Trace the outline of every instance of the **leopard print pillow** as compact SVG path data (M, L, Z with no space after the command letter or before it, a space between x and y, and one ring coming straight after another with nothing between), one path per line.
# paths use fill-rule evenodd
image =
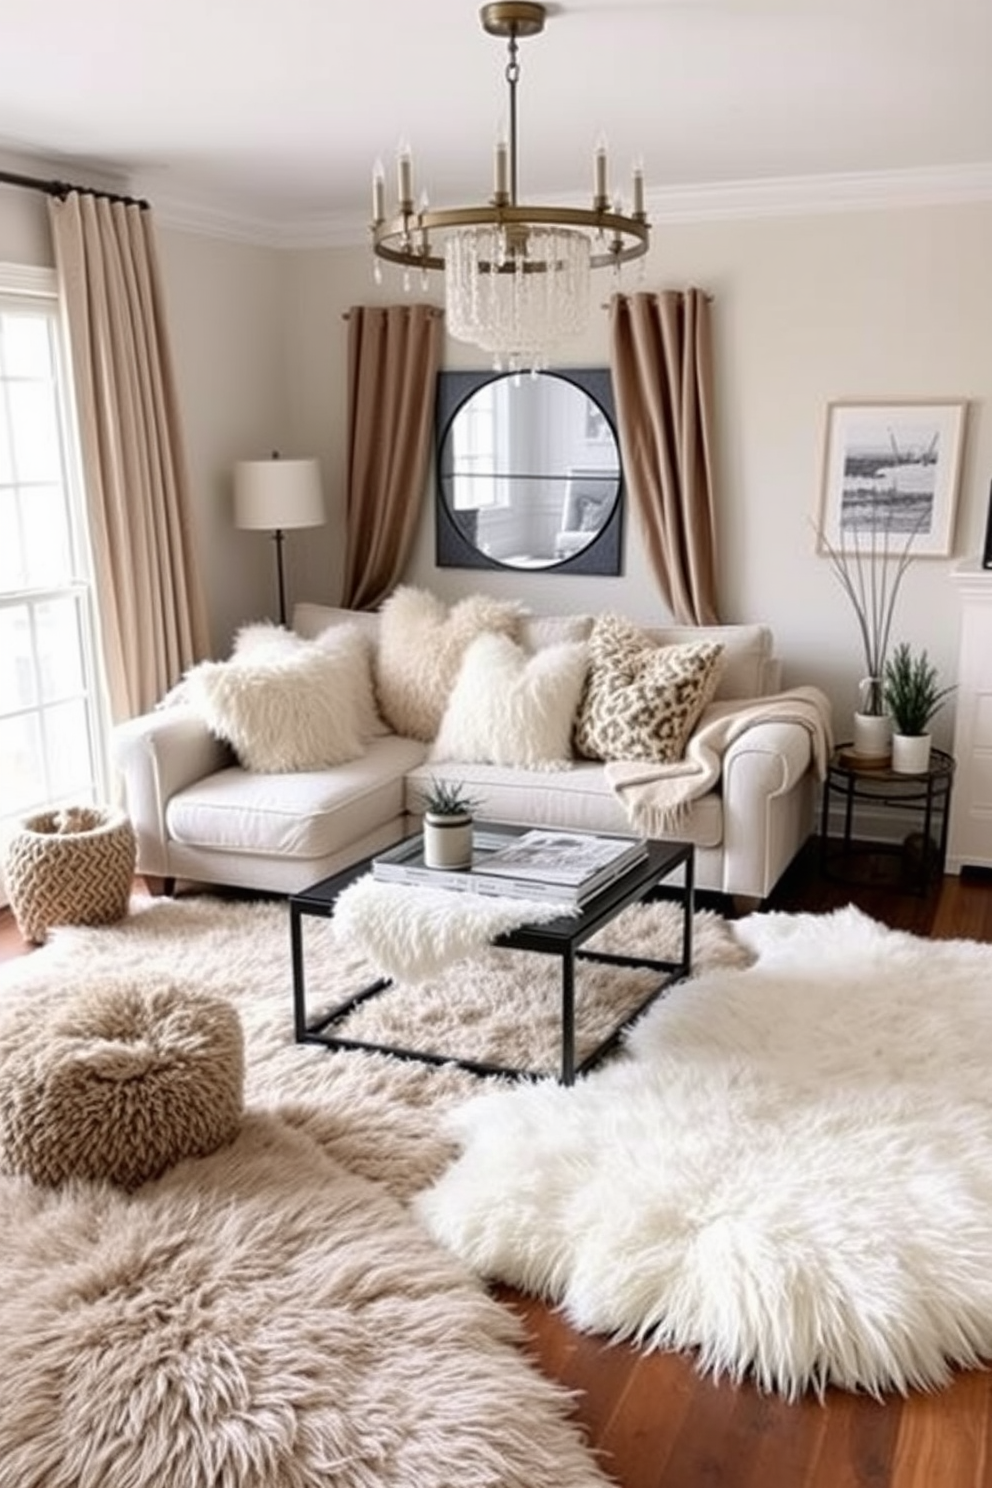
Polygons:
M620 616L606 615L597 618L589 643L590 667L574 730L575 752L596 760L637 760L668 763L681 759L693 728L716 689L724 647L717 642L703 641L679 645L658 645L634 624Z

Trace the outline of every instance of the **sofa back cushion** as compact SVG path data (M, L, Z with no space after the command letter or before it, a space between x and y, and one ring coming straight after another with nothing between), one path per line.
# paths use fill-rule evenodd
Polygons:
M684 626L642 627L653 640L665 645L679 645L713 640L723 646L721 668L714 697L718 700L764 696L780 690L781 663L773 653L773 636L770 627L758 623L698 627ZM547 645L589 639L595 618L586 612L571 615L551 616L528 615L524 617L520 634L521 643L531 651ZM357 622L373 639L377 637L381 621L378 613L358 612L311 603L298 603L294 609L293 626L301 635L314 636L331 624Z
M646 634L660 645L682 645L706 642L714 642L722 646L721 669L714 696L717 700L765 696L780 689L781 662L773 654L773 638L770 628L761 624L697 626L644 627Z

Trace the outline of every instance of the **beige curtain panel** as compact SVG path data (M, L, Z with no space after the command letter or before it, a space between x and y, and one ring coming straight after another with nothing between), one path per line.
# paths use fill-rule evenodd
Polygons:
M423 500L430 455L435 397L443 334L443 315L435 307L417 304L405 306L352 308L348 317L348 366L349 436L344 605L358 609L375 609L401 578L412 545Z
M64 199L50 198L49 209L63 311L66 318L99 607L99 625L113 721L119 722L150 709L209 647L206 611L197 569L186 465L150 210L86 193L70 192Z
M613 296L610 308L610 351L619 438L626 490L642 529L651 563L667 607L680 624L718 624L713 507L714 388L709 299L701 290L692 290Z

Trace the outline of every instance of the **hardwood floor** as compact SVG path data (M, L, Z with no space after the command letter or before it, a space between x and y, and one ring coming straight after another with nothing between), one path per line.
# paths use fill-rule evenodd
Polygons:
M632 1347L577 1333L544 1305L501 1288L497 1294L523 1316L536 1356L545 1371L577 1392L577 1410L607 1472L624 1488L992 1488L992 1372L963 1372L941 1391L880 1400L832 1391L822 1404L811 1397L790 1405L749 1385L715 1384L697 1374L691 1357L658 1353L640 1354ZM768 909L826 911L852 901L884 923L924 936L992 941L992 875L944 878L924 897L883 886L854 890L822 880L814 850L808 851L781 882ZM0 961L25 951L9 913L0 912Z

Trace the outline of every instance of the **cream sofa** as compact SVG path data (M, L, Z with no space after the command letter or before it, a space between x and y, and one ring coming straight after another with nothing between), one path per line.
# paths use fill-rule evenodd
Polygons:
M137 835L137 872L170 888L176 879L289 894L395 842L417 826L420 792L431 775L460 779L481 802L480 816L493 821L607 832L630 832L629 820L600 763L577 759L568 769L528 770L457 762L429 763L429 745L386 732L368 739L362 757L323 771L283 774L249 774L188 706L178 704L135 719L114 730L113 751L128 811ZM776 720L751 725L725 750L719 786L693 803L675 836L692 840L697 848L697 886L750 902L764 900L808 837L812 826L816 777L809 733L796 722ZM714 637L725 647L716 699L755 699L778 691L780 674L769 628L759 624L690 629L673 627L650 632L667 644ZM293 628L302 636L312 638L333 624L358 623L373 642L380 617L305 603L294 609ZM591 616L530 619L525 639L532 648L589 632Z

